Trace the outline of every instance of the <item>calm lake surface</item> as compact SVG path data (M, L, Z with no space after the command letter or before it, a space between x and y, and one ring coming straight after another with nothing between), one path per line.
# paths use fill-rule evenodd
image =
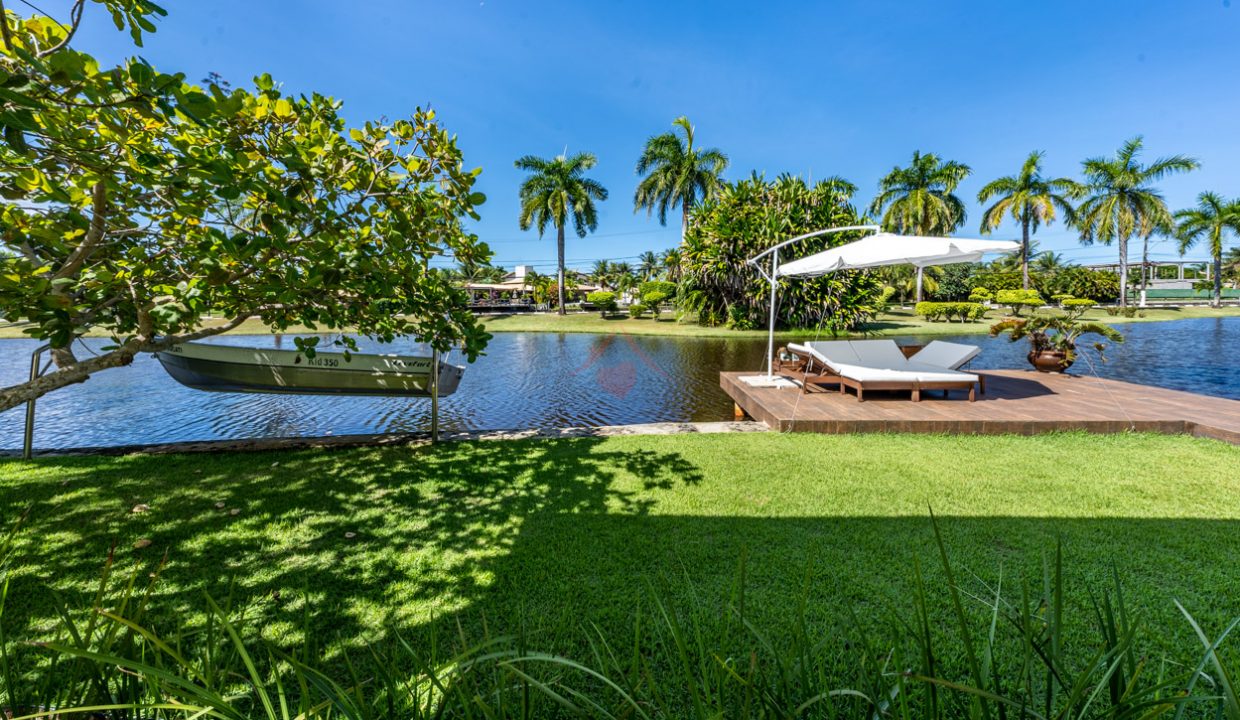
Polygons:
M441 401L441 420L444 430L512 429L731 419L731 402L717 385L720 370L764 370L765 340L691 339L584 334L496 333L484 357L468 367L458 391ZM39 401L35 447L58 448L217 439L415 431L429 428L429 400L411 399L207 393L184 388L167 376L152 355L142 355L129 367L102 372L81 385L52 393ZM1240 331L1240 317L1121 325L1128 342L1110 347L1107 363L1092 363L1099 375L1134 382L1240 399L1240 366L1236 352ZM1026 368L1027 344L971 335L946 339L983 345L983 353L972 363L975 368ZM0 384L9 385L25 380L35 340L0 340ZM20 448L24 411L22 407L0 414L0 448ZM273 336L229 336L210 340L223 344L262 347L276 344ZM365 350L386 352L407 351L410 346L363 344ZM1072 369L1075 374L1090 374L1090 365L1082 360ZM107 341L87 340L96 349ZM920 341L911 335L902 342Z

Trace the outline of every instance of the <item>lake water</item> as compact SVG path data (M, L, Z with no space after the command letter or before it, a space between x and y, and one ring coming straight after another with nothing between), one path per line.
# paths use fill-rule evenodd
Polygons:
M441 402L441 424L445 430L511 429L731 419L731 401L717 386L720 370L763 370L765 340L691 339L584 334L496 333L484 356L468 367L458 391ZM35 447L57 448L239 438L420 431L429 428L429 399L207 393L186 388L173 381L150 355L142 355L129 367L101 372L84 384L52 393L39 401ZM1107 364L1092 362L1099 375L1133 382L1240 399L1240 364L1235 353L1240 335L1240 317L1122 325L1128 342L1110 347ZM972 368L1026 368L1027 344L972 335L946 339L983 345ZM0 340L0 383L6 386L25 380L35 340ZM17 408L0 414L0 448L20 448L24 410ZM227 336L211 342L250 346L272 346L272 336ZM392 352L402 347L362 343L366 350ZM1091 365L1081 359L1072 372L1091 373ZM88 346L99 348L105 341L88 339ZM912 343L917 337L897 338Z

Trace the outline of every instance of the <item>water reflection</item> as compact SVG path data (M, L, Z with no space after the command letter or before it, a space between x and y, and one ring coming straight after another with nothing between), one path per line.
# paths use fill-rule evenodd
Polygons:
M764 340L692 339L575 334L499 333L493 338L486 355L467 369L459 390L441 403L441 424L447 430L537 428L730 418L732 402L718 388L718 371L763 369ZM39 402L37 447L69 447L249 437L303 436L425 430L429 425L429 401L422 399L227 394L192 391L173 382L151 356L141 356L129 367L103 372L81 385L53 393ZM1240 317L1125 325L1128 342L1109 351L1110 362L1097 365L1098 374L1142 383L1240 399L1240 367L1234 359L1235 338L1240 337ZM966 335L955 339L984 345L977 368L1024 367L1025 344ZM35 340L0 340L0 384L9 385L24 379ZM0 414L0 447L14 448L20 445L23 414L20 408ZM230 336L212 341L235 345L272 346L278 341L270 336ZM362 341L363 350L391 352L392 347ZM98 349L107 341L90 339L86 345ZM1089 364L1083 362L1075 370L1089 372Z

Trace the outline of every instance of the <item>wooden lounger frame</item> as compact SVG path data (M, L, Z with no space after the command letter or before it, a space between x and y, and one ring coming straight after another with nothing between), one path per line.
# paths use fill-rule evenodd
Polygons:
M985 376L977 374L978 381L942 381L938 382L896 381L860 381L840 375L812 355L804 357L780 346L773 359L773 369L791 375L801 383L801 393L809 393L811 385L838 385L840 394L846 394L848 388L853 389L859 402L863 402L865 390L910 390L912 402L920 402L922 390L944 390L945 397L950 390L967 390L969 402L975 402L977 390L985 394ZM906 357L910 357L924 346L918 345L900 346ZM796 360L786 360L782 358L793 356Z

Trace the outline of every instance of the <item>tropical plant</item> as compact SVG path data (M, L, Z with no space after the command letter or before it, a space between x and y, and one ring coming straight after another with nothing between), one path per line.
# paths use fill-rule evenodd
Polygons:
M634 211L646 209L649 214L658 213L659 223L666 225L668 209L678 205L682 213L682 243L687 232L690 212L695 203L712 198L723 186L722 174L728 166L728 157L717 148L699 149L694 146L694 129L687 118L682 116L673 121L673 132L657 135L648 139L637 163L636 171L639 176L643 176L636 189L634 197Z
M991 337L1006 333L1013 342L1027 338L1034 353L1047 350L1064 352L1064 366L1076 361L1077 341L1084 335L1096 335L1116 343L1122 343L1124 339L1122 334L1110 326L1098 322L1081 320L1075 315L1038 315L1027 318L1008 318L990 326ZM1097 342L1093 346L1104 361L1105 343Z
M1222 263L1222 275L1227 278L1234 284L1240 285L1240 246L1231 248L1223 258Z
M701 324L765 327L770 308L770 287L747 259L792 236L824 228L857 225L861 221L841 183L821 181L811 186L800 178L785 175L772 182L756 175L728 186L715 197L696 207L682 251L681 305L685 310L696 313ZM873 309L872 304L882 287L873 274L862 271L844 271L816 279L780 280L776 322L785 327L827 326L840 329L857 325ZM858 239L859 233L840 233L808 239L796 248L798 254L809 254Z
M1235 236L1240 235L1240 200L1226 200L1213 192L1203 192L1198 197L1198 207L1175 212L1176 236L1179 242L1179 249L1181 256L1192 246L1203 240L1207 241L1213 264L1212 307L1221 307L1222 294L1224 237L1228 232Z
M1121 292L1119 297L1121 306L1127 306L1128 270L1128 242L1134 235L1144 240L1142 268L1148 263L1148 239L1157 232L1171 232L1173 219L1164 199L1153 184L1171 174L1190 171L1200 166L1195 159L1182 155L1160 158L1145 166L1136 160L1143 150L1143 139L1138 136L1125 142L1114 157L1100 157L1084 160L1083 166L1088 196L1078 208L1076 224L1083 244L1118 244ZM1145 273L1142 271L1142 291L1145 286Z
M1022 240L1019 258L1023 290L1030 287L1029 271L1030 239L1040 226L1052 223L1059 212L1067 224L1074 221L1076 213L1071 201L1084 195L1084 187L1070 178L1045 178L1042 173L1043 151L1033 151L1027 157L1018 174L999 178L985 185L978 193L978 203L985 203L993 199L994 203L983 211L980 231L986 235L1001 225L1005 216L1009 216L1021 226Z
M550 159L527 155L515 161L515 167L529 173L522 183L519 191L520 203L519 226L523 231L535 226L541 238L550 223L557 232L558 311L562 316L565 312L565 229L570 219L577 237L582 238L597 228L597 208L595 202L607 200L608 192L599 182L584 175L598 163L594 154L582 152L569 157L563 154Z
M968 165L952 161L943 161L933 153L923 154L915 150L908 167L895 167L879 181L879 193L872 202L869 209L870 215L881 216L881 223L884 228L902 233L925 236L947 235L959 228L966 220L965 204L954 194L957 187L972 171ZM922 281L924 272L918 267L917 280ZM915 299L919 302L922 298L920 291Z
M972 278L979 266L975 263L953 263L931 269L929 275L933 277L934 288L928 292L935 300L944 301L959 301L968 297L973 285Z
M1119 277L1115 272L1095 270L1079 266L1069 266L1045 279L1045 291L1051 295L1062 294L1080 298L1088 298L1101 302L1114 302L1120 297Z
M0 318L25 324L27 334L50 345L54 371L0 391L0 411L169 346L219 334L251 320L276 333L297 325L326 330L348 329L383 342L412 335L443 351L460 344L472 360L489 338L468 308L468 294L433 263L449 255L464 263L485 263L491 252L461 225L486 198L473 189L478 170L465 169L455 138L429 110L416 110L410 118L347 128L339 101L314 93L287 93L268 75L258 76L250 88L199 87L134 57L112 68L71 45L89 3L75 2L69 24L6 12L0 25L0 126L0 192L7 201L0 210ZM162 10L147 0L108 0L101 5L138 41ZM79 359L73 343L89 330L111 339L100 352ZM351 334L336 341L355 349ZM298 346L312 354L315 338Z
M935 266L930 266L922 269L920 273L917 269L910 265L890 265L880 267L869 271L885 285L894 288L900 303L905 303L911 297L915 297L918 285L918 279L919 273L921 278L920 283L924 295L938 296L940 292L939 279L942 273L942 268Z

